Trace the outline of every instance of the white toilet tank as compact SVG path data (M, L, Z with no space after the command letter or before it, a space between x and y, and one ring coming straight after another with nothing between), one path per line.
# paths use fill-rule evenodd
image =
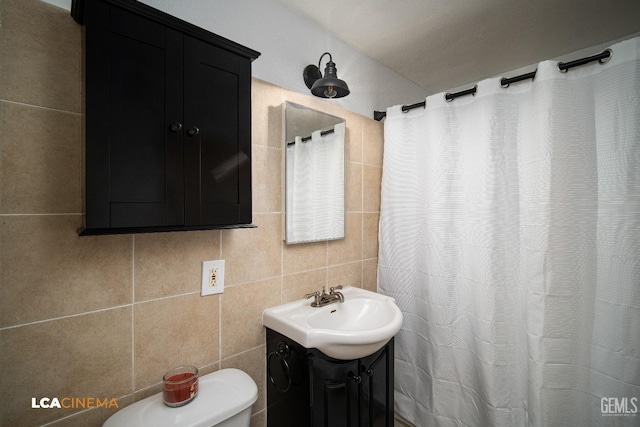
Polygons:
M251 407L258 397L258 390L254 381L243 371L231 368L222 370L200 377L198 385L198 394L192 401L181 407L174 408L166 406L163 402L161 393L152 396L128 406L117 412L104 423L102 427L233 427L250 427Z

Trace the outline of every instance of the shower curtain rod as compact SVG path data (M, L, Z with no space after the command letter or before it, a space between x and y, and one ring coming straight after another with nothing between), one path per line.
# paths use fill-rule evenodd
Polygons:
M334 133L334 129L327 129L329 130L321 131L319 135L324 136L328 134ZM307 136L300 139L302 140L300 141L305 142L312 139L312 136ZM293 141L287 143L287 146L290 146L295 144L295 141Z
M558 62L558 68L560 72L565 72L572 68L586 64L594 61L598 61L602 64L606 63L610 58L612 53L611 49L607 49L599 54L598 54L568 62ZM501 78L500 83L502 88L507 88L510 84L529 79L533 79L536 75L537 69L532 72L527 73L510 78ZM445 94L445 99L450 102L456 98L467 95L475 95L477 88L477 84L473 87L459 92ZM421 107L426 107L426 100L421 102L409 105L402 105L401 110L405 113L413 109ZM386 117L386 112L374 111L374 120L379 121Z

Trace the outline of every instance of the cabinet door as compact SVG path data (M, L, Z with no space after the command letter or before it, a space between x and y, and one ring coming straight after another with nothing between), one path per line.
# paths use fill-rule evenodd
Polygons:
M185 213L187 225L246 224L251 223L251 81L250 60L185 35L184 83L185 139Z
M312 418L314 427L359 427L360 410L359 399L361 377L359 375L359 365L357 360L349 361L331 361L311 356L308 361L312 366L312 380L310 385L312 398Z
M267 328L267 355L266 359L267 387L267 425L282 427L312 427L310 412L311 395L309 394L310 388L307 350L294 341L272 330Z
M362 421L361 425L364 427L393 427L394 423L394 408L393 389L394 367L394 354L393 339L380 350L372 355L365 358L361 359L362 391L361 401L362 407Z
M86 168L87 172L86 205L86 228L110 228L178 225L183 224L182 132L171 132L169 125L182 123L182 34L157 23L114 6L99 2L86 2L86 89L87 93L86 114Z

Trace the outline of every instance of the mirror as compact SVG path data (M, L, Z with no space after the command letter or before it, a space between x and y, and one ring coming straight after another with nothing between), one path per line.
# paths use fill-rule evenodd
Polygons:
M324 113L287 101L284 105L284 169L283 178L284 188L285 240L287 244L291 244L342 239L345 235L345 120L341 118Z

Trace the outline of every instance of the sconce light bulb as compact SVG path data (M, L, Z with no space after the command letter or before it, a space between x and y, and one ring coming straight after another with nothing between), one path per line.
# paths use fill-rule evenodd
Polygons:
M336 97L337 93L337 91L335 91L333 86L328 86L326 90L324 91L324 95L328 98L332 98Z

